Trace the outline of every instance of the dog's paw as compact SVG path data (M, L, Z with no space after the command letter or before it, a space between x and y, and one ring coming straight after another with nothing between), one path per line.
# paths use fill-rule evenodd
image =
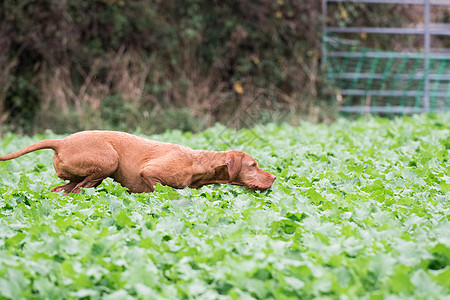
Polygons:
M60 186L58 186L53 188L52 187L51 192L60 192L65 190Z

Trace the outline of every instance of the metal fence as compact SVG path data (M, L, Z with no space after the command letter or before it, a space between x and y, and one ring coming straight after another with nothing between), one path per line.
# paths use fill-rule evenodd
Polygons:
M430 23L431 6L450 6L450 0L441 0L437 1L427 0L322 0L322 8L324 21L323 40L322 47L324 64L327 68L329 77L340 91L342 98L340 110L346 112L403 113L435 112L450 111L450 51L446 49L430 49L432 35L450 36L450 23ZM411 4L423 6L424 16L424 23L409 28L381 27L335 27L327 25L329 3L333 2L350 3L365 3L401 5ZM358 41L345 39L339 36L344 33L423 35L423 48L408 52L380 51L360 46Z

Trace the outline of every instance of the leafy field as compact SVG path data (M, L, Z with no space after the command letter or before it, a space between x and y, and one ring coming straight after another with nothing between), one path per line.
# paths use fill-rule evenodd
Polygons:
M179 190L161 186L152 194L129 194L119 184L107 179L99 188L85 190L83 194L66 196L49 192L50 188L62 182L53 174L51 149L33 153L10 162L0 162L0 297L18 299L22 297L56 299L87 298L121 299L186 298L213 299L266 299L357 298L384 299L388 297L450 299L450 114L433 116L415 116L391 120L370 118L357 121L340 120L329 126L305 124L299 127L269 125L236 133L219 126L195 135L174 131L151 138L205 149L224 150L230 148L243 149L257 159L262 167L276 175L277 180L270 191L254 192L228 185ZM6 154L45 138L56 138L52 134L30 138L8 135L0 143L0 153Z

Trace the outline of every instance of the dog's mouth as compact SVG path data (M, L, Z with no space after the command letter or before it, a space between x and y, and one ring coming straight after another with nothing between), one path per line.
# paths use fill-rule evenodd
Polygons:
M258 190L262 191L266 190L271 187L264 188L260 186L253 184L248 184L240 182L231 182L231 184L245 187L246 188L253 190Z
M250 185L246 185L246 187L252 190L263 191L265 191L271 188L272 185L265 187L260 186L252 184L248 184Z
M262 184L249 183L245 183L240 181L235 181L231 182L231 184L236 185L243 186L247 188L252 190L265 191L271 188L272 185L275 180L272 180L270 183Z

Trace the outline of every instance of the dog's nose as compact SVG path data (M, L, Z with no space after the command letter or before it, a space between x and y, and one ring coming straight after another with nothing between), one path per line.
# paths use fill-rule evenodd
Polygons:
M275 181L276 179L276 175L275 177L272 173L271 176L272 181Z

